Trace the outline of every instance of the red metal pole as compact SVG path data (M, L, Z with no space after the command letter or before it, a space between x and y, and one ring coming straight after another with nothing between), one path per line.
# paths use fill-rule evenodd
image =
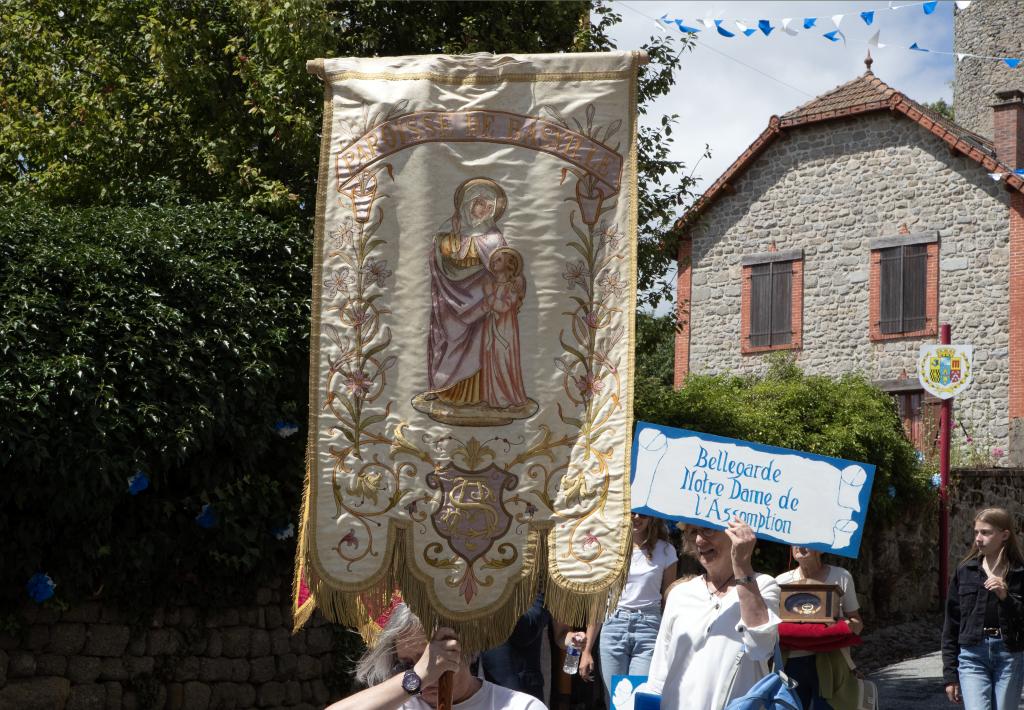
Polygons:
M940 417L940 436L939 541L940 554L939 567L939 598L941 603L945 602L947 589L948 575L949 531L949 508L948 493L950 465L950 452L952 405L953 399L942 399ZM951 329L949 324L941 324L940 329L940 344L951 344Z

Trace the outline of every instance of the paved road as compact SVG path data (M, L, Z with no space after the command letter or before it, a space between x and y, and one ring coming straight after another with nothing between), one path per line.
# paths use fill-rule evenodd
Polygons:
M880 710L942 710L946 708L953 710L956 706L951 705L946 698L942 681L940 651L922 657L901 662L884 668L871 674L870 679L876 683L880 698Z

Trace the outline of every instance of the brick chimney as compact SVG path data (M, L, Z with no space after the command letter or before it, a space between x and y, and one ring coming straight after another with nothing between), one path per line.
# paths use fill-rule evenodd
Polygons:
M995 92L996 102L993 106L993 140L997 159L1013 169L1024 168L1024 92L1016 89Z

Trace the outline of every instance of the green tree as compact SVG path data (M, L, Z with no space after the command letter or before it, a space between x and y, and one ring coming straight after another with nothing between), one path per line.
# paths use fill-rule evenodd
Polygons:
M936 100L936 101L924 104L925 107L952 121L955 121L953 106L949 104L943 99Z
M308 0L268 3L261 0L206 0L184 3L174 0L7 0L0 25L0 179L33 190L49 202L73 204L145 204L154 200L205 201L224 198L276 215L312 213L322 107L322 85L305 71L305 62L314 57L476 52L550 52L571 49L590 6L584 2L396 2Z
M671 314L656 316L641 310L636 317L636 380L648 380L661 386L672 387L674 383L674 364L676 324L675 316Z

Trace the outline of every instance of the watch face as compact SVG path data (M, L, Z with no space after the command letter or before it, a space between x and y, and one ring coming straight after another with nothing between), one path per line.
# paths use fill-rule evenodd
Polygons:
M411 669L406 671L402 681L402 686L405 691L411 694L416 694L420 692L421 684L421 678L416 674L414 670Z

